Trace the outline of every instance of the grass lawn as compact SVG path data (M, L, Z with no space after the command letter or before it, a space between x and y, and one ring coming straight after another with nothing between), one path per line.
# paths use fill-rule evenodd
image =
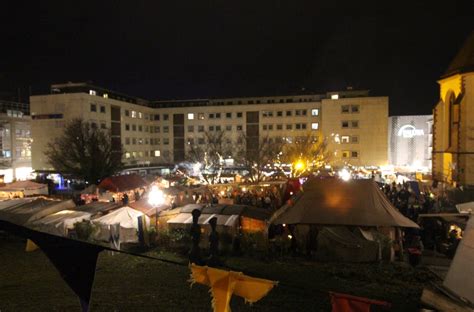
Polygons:
M253 305L245 304L242 298L233 297L231 305L233 311L331 311L328 290L392 302L392 311L418 311L418 304L422 288L433 277L422 268L415 270L405 264L400 263L388 264L352 264L307 262L302 259L285 259L269 262L253 258L226 258L226 264L250 275L279 281L280 285L273 289L268 296ZM121 254L112 255L103 251L99 257L92 295L91 311L211 311L210 298L207 287L195 284L191 289L188 281L190 273L187 267ZM24 253L25 241L21 239L0 233L0 311L80 311L78 299L61 279L59 274L41 251ZM180 258L176 255L154 251L148 255L170 258Z

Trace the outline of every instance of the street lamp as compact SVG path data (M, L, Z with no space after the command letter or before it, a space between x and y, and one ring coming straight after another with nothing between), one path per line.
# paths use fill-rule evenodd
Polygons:
M148 195L148 203L153 206L156 210L155 221L155 227L158 231L157 226L158 210L158 206L163 204L164 202L164 195L163 191L159 189L156 185L153 185Z

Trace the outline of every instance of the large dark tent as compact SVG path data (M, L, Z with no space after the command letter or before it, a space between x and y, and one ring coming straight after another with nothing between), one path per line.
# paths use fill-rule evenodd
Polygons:
M358 180L344 181L336 179L310 179L303 187L302 191L274 214L269 223L276 224L292 225L290 239L297 240L300 246L307 246L308 242L317 241L316 256L319 260L338 261L366 262L379 260L383 258L394 259L394 244L401 246L401 234L398 228L418 228L417 224L405 217L388 201L375 182L371 180Z
M344 181L337 179L313 179L304 184L303 190L295 200L290 202L275 213L270 222L274 224L307 224L330 225L367 226L408 227L418 228L417 224L402 215L388 200L373 180L356 180Z

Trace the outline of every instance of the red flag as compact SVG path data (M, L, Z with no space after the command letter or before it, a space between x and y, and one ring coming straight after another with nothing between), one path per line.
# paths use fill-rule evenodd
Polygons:
M350 295L330 292L332 308L332 312L370 312L370 308L372 304L381 306L390 307L390 303Z

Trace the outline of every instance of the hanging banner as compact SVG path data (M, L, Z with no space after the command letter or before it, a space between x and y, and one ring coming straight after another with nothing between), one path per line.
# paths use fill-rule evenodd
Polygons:
M190 280L191 284L197 283L209 286L211 288L213 312L229 312L231 311L229 303L233 294L244 298L246 302L252 303L257 301L266 296L271 289L278 284L278 282L264 279L255 278L245 275L241 272L228 271L202 266L191 264L191 276Z

